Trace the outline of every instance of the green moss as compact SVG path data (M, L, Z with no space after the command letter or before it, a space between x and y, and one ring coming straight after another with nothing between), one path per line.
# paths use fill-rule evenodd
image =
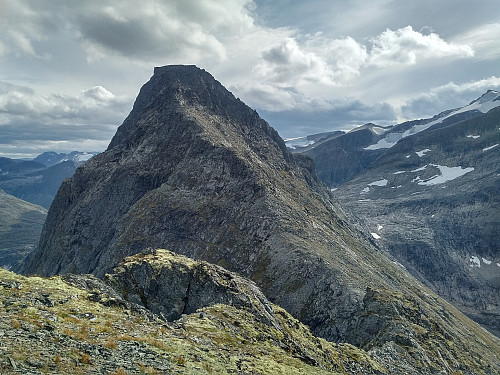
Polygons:
M283 329L271 327L260 321L250 312L225 305L215 305L185 317L173 325L160 321L150 321L131 311L118 307L105 306L88 300L88 292L68 285L59 278L23 277L0 269L0 279L17 281L23 283L23 288L14 292L7 288L0 289L0 300L11 297L16 292L16 305L11 305L11 310L0 309L6 323L16 318L22 324L42 325L49 323L53 326L51 339L26 341L24 345L12 346L7 356L15 354L19 365L28 360L35 351L41 352L52 343L56 342L59 347L57 357L40 355L41 371L52 373L97 373L100 365L107 362L105 358L77 349L89 345L105 348L114 356L124 357L120 350L130 342L135 342L140 347L154 351L157 362L163 366L168 365L169 371L191 374L247 373L262 374L345 374L344 363L360 360L360 365L373 371L378 365L363 352L354 348L335 345L313 336L308 329L293 318L285 311L277 306L272 306ZM161 251L155 255L141 255L143 260L159 265L168 262L184 261L184 257L165 251ZM157 367L130 359L134 364L137 373L163 373ZM48 294L54 303L52 307L40 305L34 302L42 294ZM80 318L79 313L93 314L96 318L91 320ZM192 268L196 263L189 260L182 264ZM57 319L49 320L50 315Z

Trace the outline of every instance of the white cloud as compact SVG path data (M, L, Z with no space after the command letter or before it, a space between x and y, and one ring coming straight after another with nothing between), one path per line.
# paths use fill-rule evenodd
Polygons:
M48 35L58 28L57 23L57 19L53 13L47 12L44 8L36 9L30 2L24 1L11 1L1 3L3 16L0 19L0 27L1 31L0 38L0 56L10 53L18 55L26 55L31 57L47 59L51 56L47 53L41 53L37 52L34 44L46 39Z
M469 45L445 42L439 35L432 32L423 34L413 30L412 26L408 26L395 31L388 29L378 36L372 39L372 47L370 53L369 64L380 67L383 67L402 64L416 64L418 59L434 59L446 57L453 57L464 58L474 56L474 51Z
M486 92L489 89L500 90L500 77L493 76L479 80L457 84L453 82L433 88L426 93L422 93L416 97L410 99L402 106L401 111L404 118L408 119L412 119L425 116L430 117L444 110L456 108L463 106L476 99Z
M116 96L100 85L87 90L76 96L58 95L38 95L32 88L0 82L0 148L3 155L9 154L9 150L17 152L23 148L28 155L36 155L38 150L49 150L70 151L76 149L98 151L103 150L131 107L131 101L126 98Z
M221 62L226 56L225 42L227 38L238 37L252 30L254 26L251 11L254 5L251 0L206 0L202 2L195 0L172 1L144 0L139 3L134 0L123 0L119 2L108 0L91 0L70 3L60 0L54 0L50 2L35 2L24 0L19 0L6 3L0 38L0 51L47 58L50 56L37 50L37 42L47 39L51 35L65 33L75 40L79 40L86 53L89 61L99 61L116 55L135 62L148 62L169 59L192 62L210 59Z
M460 58L466 58L474 56L474 51L469 45L447 42L441 38L429 28L423 28L421 32L414 31L410 26L393 31L388 29L381 34L363 44L350 37L339 39L330 39L319 33L302 37L300 45L298 38L289 37L263 52L261 61L255 66L254 71L256 78L264 82L282 87L294 87L300 90L301 86L310 85L311 83L330 86L344 86L349 85L367 69L373 67L381 69L396 65L403 66L416 64L421 60L435 60L447 57Z
M84 91L78 96L70 96L57 94L47 95L37 95L35 91L29 87L10 84L11 83L0 82L0 112L3 123L14 122L16 116L22 116L25 118L36 118L51 119L51 121L62 120L66 121L71 120L80 120L94 118L100 118L100 120L115 121L119 118L123 118L123 107L127 107L131 103L128 99L117 97L103 87L97 86Z
M488 60L496 60L500 59L500 43L498 42L500 39L500 23L492 23L478 26L458 36L457 38L461 43L465 43L469 45L473 45L476 52L477 58Z
M466 90L464 84L448 91L449 98L428 88L451 81L460 82L475 78L475 84L481 86L477 77L498 75L500 26L492 15L489 25L479 26L486 8L477 7L470 12L476 15L457 25L455 17L443 18L441 14L462 14L459 8L453 13L448 2L438 7L431 1L411 5L393 1L360 2L348 5L340 1L328 2L323 0L287 7L280 3L246 0L143 0L88 0L79 2L18 0L4 2L0 2L0 55L2 66L1 80L22 84L15 87L0 86L0 124L8 125L21 124L28 133L30 123L36 131L60 126L75 123L88 125L90 136L100 141L105 137L97 132L98 124L118 124L126 115L131 103L120 96L135 97L139 87L147 78L155 65L180 64L195 64L207 70L250 105L275 115L285 110L283 123L288 128L299 127L307 134L306 127L292 122L307 123L318 128L350 126L361 121L386 122L395 117L392 106L400 105L406 96L416 95L402 110L417 117L454 106L462 105L480 90ZM267 24L259 15L260 6L273 10ZM428 16L419 10L440 8ZM480 59L487 59L481 66L473 65ZM492 0L487 0L488 9L494 9ZM80 135L80 127L73 132ZM72 135L64 130L60 134Z
M321 58L312 52L304 52L293 38L287 38L278 45L264 51L262 54L263 61L254 68L254 74L259 78L266 82L272 82L278 85L292 86L310 82L326 84L333 84L333 72L328 64Z

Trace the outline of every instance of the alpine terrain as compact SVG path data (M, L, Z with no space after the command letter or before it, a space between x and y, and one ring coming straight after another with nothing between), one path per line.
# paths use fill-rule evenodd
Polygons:
M408 123L387 129L367 125L305 152L315 158L320 174L331 187L339 187L334 193L348 211L362 219L377 244L388 251L415 276L440 295L450 301L462 311L496 334L500 335L500 150L500 93L490 90L477 100L462 108L445 112L431 119ZM338 155L349 155L352 162Z
M237 99L208 73L193 66L167 66L155 69L154 75L142 88L130 114L117 131L107 150L78 168L72 177L63 182L49 211L38 247L24 263L23 273L48 276L67 273L90 273L102 278L114 268L121 281L108 276L110 282L125 298L169 319L176 319L178 313L189 313L197 309L186 302L181 308L165 309L160 303L176 296L163 293L171 285L184 285L190 290L190 278L214 271L186 271L172 282L159 271L166 260L151 249L165 248L194 259L215 264L253 280L271 302L280 306L309 327L313 333L334 342L346 342L366 351L377 364L379 373L402 374L495 374L500 372L500 340L472 321L420 283L403 268L372 244L373 238L354 227L316 175L313 160L303 155L290 153L277 133L253 110ZM241 297L237 305L258 313L260 320L274 325L260 302ZM144 252L155 265L126 266L125 257ZM232 294L220 294L220 302L237 299L238 281L228 282ZM199 297L193 306L206 306Z
M23 160L0 157L0 188L6 192L21 199L44 207L48 209L61 183L65 178L70 177L78 166L84 163L97 153L91 153L74 151L68 154L64 153L46 152L38 156L32 160Z

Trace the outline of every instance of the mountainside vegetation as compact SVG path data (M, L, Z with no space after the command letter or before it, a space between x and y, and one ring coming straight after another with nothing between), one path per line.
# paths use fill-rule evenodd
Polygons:
M140 305L130 302L104 282L88 275L67 275L49 278L25 277L0 269L0 373L5 374L144 374L219 374L223 373L256 374L387 374L387 370L365 352L347 344L337 345L313 336L307 328L282 309L266 300L254 284L216 266L199 263L163 250L159 250L153 254L137 256L127 260L123 267L139 271L145 267L156 270L165 278L191 277L190 286L204 292L213 285L220 291L237 299L250 301L260 296L257 306L265 306L267 310L252 309L252 302L246 306L232 304L229 300L217 304L217 294L196 296L205 302L197 309L168 320L162 315L155 314ZM117 273L109 276L115 284L131 282L120 267ZM217 272L198 278L189 275L189 270L203 269ZM162 284L174 294L182 293L182 287L172 284ZM156 300L165 309L174 307L171 300L164 302ZM232 287L231 282L236 282L240 288Z

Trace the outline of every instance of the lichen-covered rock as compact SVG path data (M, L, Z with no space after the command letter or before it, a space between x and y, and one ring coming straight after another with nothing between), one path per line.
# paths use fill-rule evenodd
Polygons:
M106 275L106 280L129 301L142 305L151 311L164 317L170 321L178 319L184 314L191 314L202 308L218 304L223 304L246 310L265 323L278 329L282 328L275 318L271 304L258 288L255 283L221 267L207 262L198 262L166 250L159 249L149 254L141 253L128 258L117 267L112 274Z
M336 345L313 336L308 329L279 307L262 300L272 311L261 317L257 311L223 304L210 305L171 323L141 306L128 301L106 283L90 275L67 275L48 279L37 277L25 277L0 269L0 374L38 375L42 373L63 374L216 374L224 373L245 374L351 374L374 375L387 374L387 370L365 352L350 345ZM143 257L136 266L142 267L149 261L156 269L159 259L169 259L171 268L163 267L162 274L181 272L192 267L194 261L160 251L157 255ZM238 286L248 285L251 292L256 292L254 284L236 277ZM232 275L217 266L214 271L219 275ZM270 325L264 322L271 314L274 324ZM125 274L118 272L115 281ZM175 292L175 285L170 285L171 292ZM236 291L232 286L227 285L228 290Z

